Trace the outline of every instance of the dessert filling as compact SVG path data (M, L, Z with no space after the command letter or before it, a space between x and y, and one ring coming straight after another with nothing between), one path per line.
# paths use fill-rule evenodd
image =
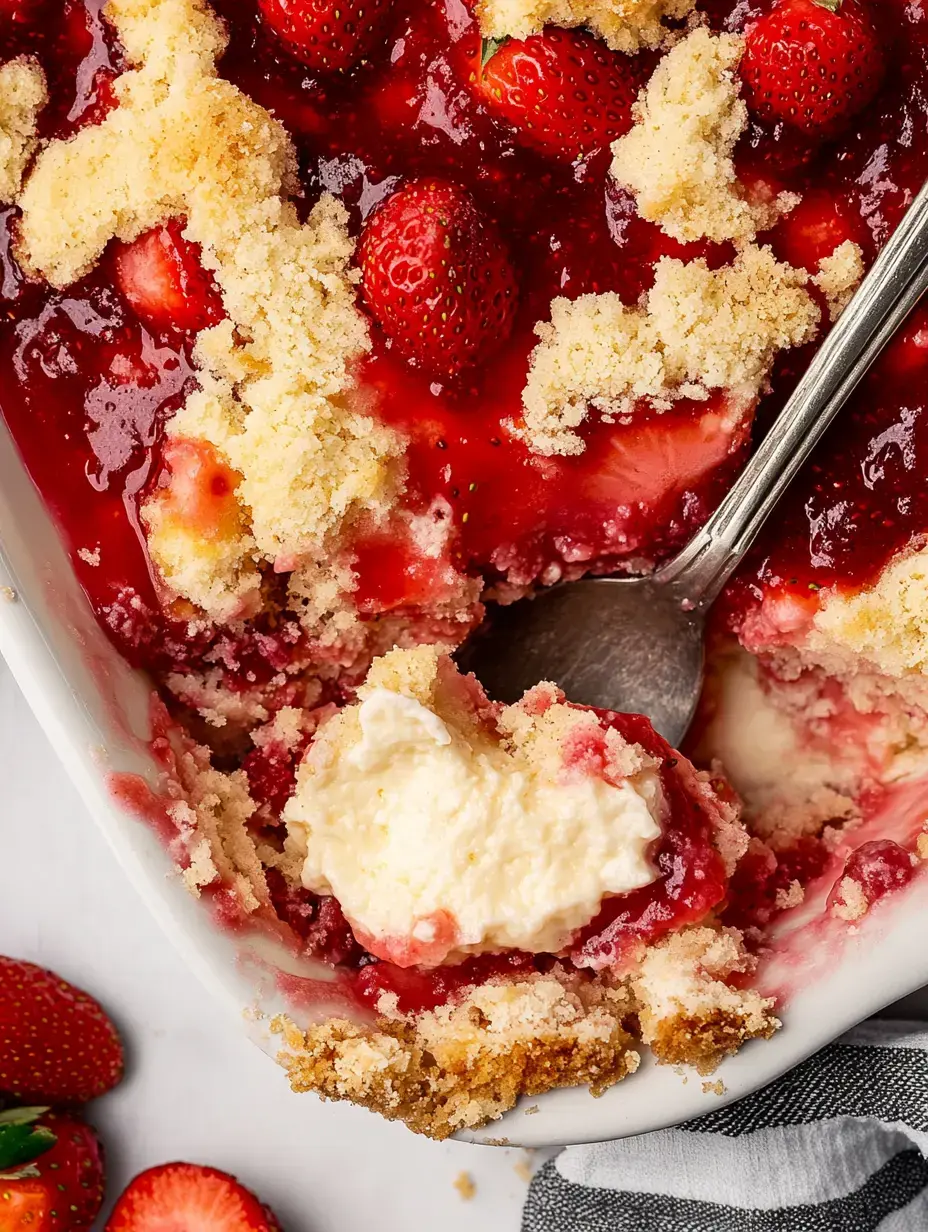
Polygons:
M604 734L594 713L571 709L542 691L492 717L489 705L483 722L454 695L460 686L430 648L407 652L395 651L375 663L356 703L325 724L300 767L295 793L283 813L292 833L306 835L302 882L311 891L333 894L367 951L402 966L433 965L470 953L510 949L557 953L597 914L602 899L649 885L657 876L646 855L660 833L664 802L655 760L610 728ZM604 764L600 775L584 762L591 741L603 744Z
M715 609L706 695L687 756L668 747L644 717L585 709L545 682L502 707L448 658L494 605L585 574L649 571L684 545L715 508L928 173L928 17L915 5L843 0L371 0L362 12L324 0L13 0L0 13L0 411L65 540L91 608L117 649L151 680L157 784L114 774L115 793L159 829L188 886L223 925L279 954L271 974L289 1009L271 1024L294 1088L357 1101L439 1138L501 1115L521 1096L585 1082L596 1094L635 1071L645 1046L660 1060L710 1070L749 1039L770 1035L790 1005L767 974L806 916L828 923L837 939L915 879L928 851L924 430L928 326L920 309L866 377Z

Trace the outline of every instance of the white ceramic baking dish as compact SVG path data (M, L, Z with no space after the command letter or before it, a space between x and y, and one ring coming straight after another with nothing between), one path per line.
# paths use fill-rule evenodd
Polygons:
M270 1055L276 1044L247 1011L259 1004L267 1013L284 1008L253 961L254 942L222 932L172 874L168 856L151 829L117 804L106 783L110 771L140 773L155 782L156 770L146 751L150 689L144 677L128 668L98 628L50 520L4 426L0 426L0 650L93 815L138 891L189 963L230 1007L230 1029L247 1029ZM476 1142L538 1146L603 1140L669 1126L737 1098L767 1083L877 1009L928 982L928 948L924 943L923 880L918 877L910 888L872 913L858 930L836 937L807 922L820 904L801 908L784 922L792 937L783 956L767 974L768 981L793 988L783 1011L784 1027L771 1041L750 1044L718 1070L725 1094L707 1092L695 1074L686 1081L675 1069L644 1063L638 1073L596 1100L584 1089L561 1090L527 1102L533 1115L517 1107L501 1121L466 1136ZM915 784L903 790L898 806L908 817L926 809L928 791ZM269 1068L268 1082L285 1080Z

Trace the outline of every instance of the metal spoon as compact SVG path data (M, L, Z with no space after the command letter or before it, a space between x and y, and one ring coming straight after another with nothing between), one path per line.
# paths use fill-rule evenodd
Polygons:
M925 184L838 322L833 327L786 405L714 515L679 555L646 577L589 578L556 586L509 606L495 606L486 624L457 653L462 669L474 672L494 699L511 702L539 680L554 680L574 702L649 715L657 730L674 746L679 745L692 719L702 685L706 612L750 546L764 522L831 420L928 287L928 188Z

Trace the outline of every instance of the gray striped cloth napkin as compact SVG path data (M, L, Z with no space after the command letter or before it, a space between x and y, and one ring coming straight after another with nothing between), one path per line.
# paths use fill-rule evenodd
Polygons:
M531 1184L521 1232L877 1232L928 1232L928 1033L924 1024L874 1021L861 1026L762 1091L673 1129L609 1143L569 1148L543 1167Z

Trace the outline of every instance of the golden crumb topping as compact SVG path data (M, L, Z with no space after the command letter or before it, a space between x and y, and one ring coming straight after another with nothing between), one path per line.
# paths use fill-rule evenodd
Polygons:
M330 1099L348 1099L372 1108L386 1117L402 1119L414 1130L439 1139L500 1117L524 1094L537 1095L554 1087L589 1083L596 1095L637 1069L640 1058L622 1021L630 1007L625 991L577 982L571 987L552 978L472 988L461 1002L438 1007L410 1024L400 1018L380 1020L379 1030L336 1019L302 1030L286 1018L276 1019L271 1028L283 1038L279 1059L296 1091L313 1090Z
M908 673L928 674L928 550L923 549L895 561L884 569L874 586L847 595L837 592L828 596L817 614L803 648L817 655L846 657L848 651L858 662L862 660L887 676L898 678Z
M635 106L635 124L631 131L613 144L612 174L619 184L635 195L640 214L683 242L705 237L716 241L753 239L758 231L772 227L779 215L795 205L797 197L783 193L774 200L749 202L737 177L733 160L734 147L747 122L747 107L738 96L740 83L736 71L743 49L743 39L698 28L672 49L661 61Z
M825 297L831 321L837 320L849 302L863 278L865 271L862 251L858 245L850 240L846 240L836 248L832 254L821 259L818 264L818 273L811 279Z
M740 933L736 929L700 927L670 935L646 952L639 971L631 983L637 1003L642 1038L662 1061L673 1064L691 1063L703 1072L712 1071L726 1054L736 1051L747 1038L770 1036L780 1024L772 1013L774 1002L752 989L733 986L740 976L753 971L757 961L744 949Z
M655 281L643 307L628 308L615 293L581 296L575 301L559 298L552 302L551 321L535 326L541 340L533 353L528 380L523 393L525 432L533 450L542 454L579 454L585 446L576 430L593 409L608 421L633 410L636 400L645 398L661 410L680 398L706 399L712 390L726 390L744 406L756 398L778 351L812 339L821 314L805 288L807 274L775 260L770 248L747 245L730 265L711 271L703 259L687 263L664 257L657 265Z
M324 196L303 225L287 195L296 187L296 154L283 128L263 109L218 75L215 62L227 40L221 23L200 0L113 0L106 10L134 67L115 82L119 105L101 123L44 149L22 195L22 258L26 267L62 287L87 272L112 237L129 240L174 214L187 216L186 236L202 246L203 260L219 284L228 320L200 335L196 352L201 383L169 427L173 437L208 441L241 477L235 492L243 515L206 532L180 508L148 508L151 553L169 587L221 620L246 612L257 588L257 564L267 562L281 572L322 554L346 522L363 510L381 511L392 496L395 475L389 459L399 451L393 436L351 405L350 367L369 345L365 322L357 308L349 265L353 250L344 209L332 198Z
M653 48L660 45L669 33L663 21L683 19L694 8L694 0L479 0L477 11L483 33L490 38L512 37L523 38L538 32L547 24L569 27L586 26L605 41L610 48L627 53L637 52L641 47Z
M48 99L44 74L38 64L24 56L0 66L0 204L10 204L19 193L22 177L35 148L38 115Z

